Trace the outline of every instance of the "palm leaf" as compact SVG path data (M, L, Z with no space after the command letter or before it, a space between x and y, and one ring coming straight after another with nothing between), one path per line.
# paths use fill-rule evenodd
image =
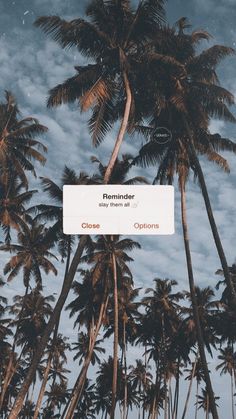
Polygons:
M93 110L93 113L89 121L89 130L92 137L93 145L96 147L103 141L106 135L111 129L114 123L113 103L111 100L106 100L100 104L96 105Z
M52 107L60 105L64 103L70 103L80 99L96 82L101 76L101 66L97 65L89 65L82 67L76 67L78 74L66 80L49 91L49 96L47 104L48 107Z
M92 106L95 104L99 103L99 105L109 98L109 94L107 88L106 82L100 77L89 90L85 92L83 96L80 99L81 109L82 111L86 111Z
M44 16L39 18L35 22L35 26L40 27L45 33L49 35L64 48L77 47L81 53L88 57L98 58L101 53L106 50L110 46L109 39L104 32L99 30L96 26L82 19L75 19L69 22L64 20L57 16Z

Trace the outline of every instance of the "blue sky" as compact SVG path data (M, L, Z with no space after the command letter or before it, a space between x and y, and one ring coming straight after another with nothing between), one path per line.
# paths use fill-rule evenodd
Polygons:
M75 73L72 66L84 62L76 50L64 51L31 24L37 16L56 14L69 19L82 14L85 2L77 0L0 0L0 96L1 100L5 89L12 91L17 99L23 115L31 115L36 117L50 129L43 140L48 147L48 161L45 167L37 167L38 175L48 176L58 182L65 164L79 171L86 170L90 172L95 170L90 164L90 155L96 155L105 163L111 151L117 131L113 130L98 149L93 149L86 125L87 115L81 115L76 105L70 107L64 106L54 110L46 109L46 100L48 89ZM180 214L179 194L176 187L176 235L169 237L139 237L143 249L134 252L135 263L132 267L136 286L149 287L154 277L166 277L178 280L181 288L188 288L187 274L183 248ZM189 17L194 29L201 28L208 30L214 37L209 43L221 43L232 47L236 46L236 7L235 0L171 0L167 5L167 15L171 24L183 15ZM234 262L236 254L235 248L236 156L226 155L231 168L230 175L224 174L215 166L202 159L202 163L216 219L229 264ZM199 286L215 285L218 280L214 273L220 266L205 212L204 203L197 185L190 181L188 187L188 213L195 280ZM236 94L236 57L225 61L220 68L221 81L224 86ZM212 132L218 132L236 141L235 126L212 120L211 128ZM227 412L229 403L228 387L219 387L219 382L214 379L216 391L222 398L220 405L221 412ZM60 288L62 276L59 274L57 278L45 278L45 293L57 292ZM13 283L7 285L3 291L10 298L13 294L22 292L22 278L16 278ZM141 144L141 139L131 139L127 137L122 151L129 151L135 155ZM75 334L65 314L62 320L62 327L75 341ZM143 170L135 169L134 173L141 173L151 180L155 173L154 169ZM8 255L1 255L0 271L3 267ZM213 367L216 360L211 360Z

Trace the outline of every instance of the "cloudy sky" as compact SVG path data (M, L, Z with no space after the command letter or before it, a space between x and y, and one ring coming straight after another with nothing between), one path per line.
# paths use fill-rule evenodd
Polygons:
M0 97L2 101L5 88L12 91L17 99L23 115L31 115L36 117L50 129L44 140L48 147L48 162L44 168L37 167L38 175L49 176L57 182L65 164L77 170L87 170L91 172L90 156L95 154L105 162L112 148L116 134L115 130L109 135L99 149L93 149L86 126L86 115L81 115L76 106L68 107L64 106L55 110L47 110L45 105L48 89L70 76L74 74L73 66L82 62L77 50L63 51L52 41L32 25L36 17L43 15L52 15L56 14L69 19L83 15L85 0L0 0ZM136 260L133 270L136 285L146 287L151 285L154 277L166 277L178 280L181 288L187 288L187 276L181 231L179 194L176 187L176 234L170 237L149 237L139 238L143 248L133 254ZM195 29L202 28L208 30L214 37L210 43L221 43L232 47L236 46L236 7L235 0L171 0L167 5L168 22L173 23L182 16L188 16ZM231 167L231 175L226 175L216 167L202 159L202 163L216 219L229 264L234 262L236 254L235 246L236 156L226 155ZM204 203L197 185L190 182L188 186L188 214L190 229L191 246L196 284L201 286L214 285L218 279L214 273L220 267L204 208ZM236 92L236 57L225 61L220 68L222 84L234 93ZM235 126L212 120L211 128L213 132L218 132L236 141ZM221 396L220 410L226 412L229 402L227 387L220 387L216 379L214 387L217 394ZM61 278L59 274L58 278L49 278L45 280L46 292L55 292L60 288ZM9 297L22 290L21 278L17 278L13 283L6 286L4 291ZM137 141L127 138L122 150L135 154L141 144ZM154 174L154 169L148 169L142 173L151 180ZM62 329L68 330L68 320L65 315L62 322ZM1 255L1 271L7 256ZM211 366L215 367L215 360L210 360ZM70 335L76 333L71 330Z

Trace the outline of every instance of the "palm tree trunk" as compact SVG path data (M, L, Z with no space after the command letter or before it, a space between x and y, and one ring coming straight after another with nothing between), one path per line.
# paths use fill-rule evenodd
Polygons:
M119 337L118 332L118 300L117 279L117 273L116 258L113 250L112 257L113 274L114 286L114 335L113 356L113 370L112 391L112 401L111 406L110 419L114 419L115 415L116 402L117 394L117 380L118 358L118 341Z
M171 380L171 379L170 377L169 384L168 389L169 387L168 393L169 397L168 398L168 419L171 419L171 413L173 409L173 405L172 401L173 403L172 396Z
M64 280L61 292L57 302L52 313L49 321L45 329L42 337L40 341L36 350L26 377L23 383L10 413L8 419L17 419L23 405L25 397L36 372L38 364L40 361L50 336L63 308L64 305L72 285L74 277L84 249L87 241L87 236L81 236L78 245L67 274Z
M168 391L167 384L166 371L164 371L164 383L165 393L164 410L164 419L168 419Z
M209 397L207 393L207 402L206 415L206 419L209 419Z
M198 354L197 354L192 370L190 382L186 399L183 413L182 415L182 419L184 419L186 415L188 405L190 397L193 381L195 374L198 358Z
M1 391L0 400L0 411L1 411L3 404L6 392L11 380L15 370L15 367L13 367L13 358L14 354L12 351L9 356L9 359L4 379L2 381L3 383Z
M39 394L36 404L33 419L37 419L39 415L39 411L41 407L42 402L44 395L47 383L48 377L50 371L52 358L51 353L48 358L48 360L47 365L45 370L43 379Z
M67 404L62 414L61 419L65 417L68 419L72 418L75 410L82 395L83 390L87 375L87 372L92 358L93 352L97 337L99 333L104 315L106 310L109 297L105 296L100 308L99 318L94 333L93 338L91 341L90 348L87 356L84 362L83 366L74 386L71 397L69 407L69 409ZM68 412L66 412L68 408Z
M199 160L196 153L195 148L191 139L189 144L190 148L191 154L194 164L197 171L198 177L201 187L202 193L204 200L207 213L211 228L215 243L221 263L226 283L232 299L234 305L236 308L236 292L231 279L227 261L221 241L217 227L214 217L206 185L205 180Z
M6 369L6 373L4 378L4 382L3 386L1 390L0 401L0 412L2 407L4 400L5 395L9 385L16 370L20 359L16 360L16 364L13 368L13 361L16 344L16 339L17 341L19 327L25 306L25 301L28 294L29 286L29 282L26 287L21 309L19 315L18 321L16 329L14 336L13 343L11 351L9 358L8 364Z
M39 415L39 410L40 410L47 384L48 376L50 371L52 360L52 352L51 352L48 358L48 360L43 379L38 398L35 408L34 415L33 419L37 419ZM67 274L69 269L70 263L70 255L71 257L70 244L68 240L68 251L66 261L65 276L65 278ZM59 327L60 319L60 315L57 322L57 323L55 327L52 344L54 343L57 337ZM52 387L55 384L53 383Z
M173 419L177 419L178 407L178 401L179 385L180 367L180 357L178 357L177 371L176 378L175 390L174 397L174 404L172 412L172 417Z
M145 362L144 360L145 370L144 382L143 389L143 404L142 419L145 419L145 411L144 400L146 389L146 378L147 362L147 352L146 354L147 348L145 344L144 358ZM141 392L140 393L141 395Z
M125 376L124 391L124 396L123 419L126 419L127 413L127 364L126 345L126 323L124 318L123 323L123 347L124 365ZM139 410L139 416L140 414L140 408Z
M104 176L104 183L106 184L108 183L114 167L115 163L117 159L122 142L127 129L130 114L132 99L132 95L130 86L128 78L126 71L124 71L123 76L125 88L126 96L126 102L125 109L122 122L119 131L115 144L113 151Z
M179 400L179 397L180 387L179 383L180 377L178 372L178 380L177 389L176 402L176 406L174 419L177 419L178 417Z
M155 393L153 401L153 403L150 416L152 418L150 419L155 419L156 405L157 397L157 393L159 390L160 385L159 384L159 364L156 363L156 372L155 389Z
M209 373L207 363L204 347L204 343L201 328L196 297L194 280L193 273L191 256L189 242L187 220L186 207L186 203L185 182L182 176L180 180L181 202L181 209L182 221L183 233L185 249L187 265L189 282L191 298L193 310L193 313L195 324L198 344L201 362L203 368L207 391L209 396L210 406L211 412L214 419L219 419L218 415L213 391Z
M39 410L40 410L45 391L47 383L48 377L50 371L53 354L51 350L50 356L49 354L47 365L44 374L44 376L40 390L37 402L36 403L33 419L37 419L39 415ZM58 330L59 326L60 316L59 317L55 327L53 336L52 345L52 347L55 342L58 334ZM69 267L70 257L70 249L68 252L66 267L65 271L65 275L67 275ZM55 380L53 381L52 387L54 386Z
M199 383L197 379L197 387L196 402L195 415L195 419L197 419L198 413L198 399L199 393L198 395L199 391Z
M231 393L232 409L232 419L235 419L234 406L234 396L233 381L233 375L232 370L230 375L231 377Z

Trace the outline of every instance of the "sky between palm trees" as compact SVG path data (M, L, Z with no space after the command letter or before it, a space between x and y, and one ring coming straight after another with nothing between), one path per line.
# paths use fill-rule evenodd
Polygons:
M48 163L44 168L38 167L38 174L49 177L58 182L65 164L79 171L91 169L90 156L95 154L105 165L111 149L111 140L115 138L116 133L109 134L107 139L97 150L93 149L85 123L87 116L81 115L75 105L71 107L64 106L51 110L46 109L47 90L70 76L72 66L82 62L77 50L64 51L32 25L37 16L56 14L69 19L83 14L85 0L0 0L0 74L1 86L0 95L2 101L4 89L10 90L15 94L23 114L35 116L50 129L44 140L48 148ZM176 196L176 234L172 237L143 237L140 241L143 249L134 251L135 264L133 268L136 286L148 287L155 276L177 279L181 288L187 288L187 275L183 249L179 204L179 196L177 191ZM180 16L188 16L194 28L200 27L209 31L214 37L214 42L236 47L236 30L235 26L236 12L235 0L170 0L167 6L167 13L170 23L174 23ZM233 263L236 257L235 246L236 159L234 155L227 156L231 167L231 174L228 176L212 165L202 163L217 222L229 263ZM214 273L220 266L213 242L202 198L198 186L190 182L188 186L188 201L190 233L191 236L196 283L201 286L207 285L212 281L213 286L217 281ZM224 61L220 74L224 86L236 94L236 57ZM212 132L218 132L236 141L235 125L212 121ZM140 145L140 140L127 139L126 144L122 149L135 155ZM49 277L46 295L58 291L58 279ZM21 280L16 280L7 287L9 296L21 291ZM156 170L148 168L141 174L152 180ZM67 319L65 315L61 326L66 328ZM4 266L5 255L1 255L1 267ZM135 173L141 173L141 169L135 169ZM222 411L228 407L220 405ZM33 179L33 187L38 183Z

